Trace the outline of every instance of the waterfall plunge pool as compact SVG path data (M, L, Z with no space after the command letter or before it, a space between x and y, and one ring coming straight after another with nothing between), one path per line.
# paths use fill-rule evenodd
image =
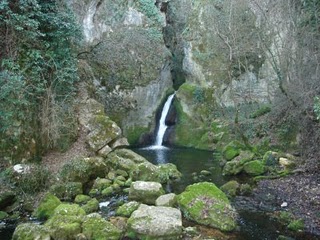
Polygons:
M174 163L183 176L180 181L174 183L168 187L168 190L177 194L181 193L188 185L202 181L208 181L213 183L220 187L231 179L222 175L222 170L219 163L219 159L215 157L214 152L210 151L199 150L188 148L170 148L162 146L150 146L152 147L140 148L132 148L132 150L146 158L149 161L154 164ZM285 229L266 212L262 211L258 211L251 206L246 206L245 208L239 207L238 199L236 198L232 203L238 211L240 216L238 222L239 230L221 237L217 230L207 228L203 226L198 226L203 235L207 235L204 239L214 237L214 239L247 240L276 240L281 235L292 236L284 239L291 240L315 240L317 237L302 233L300 233L294 236ZM210 171L211 175L203 176L199 173L203 170ZM191 226L195 223L186 223Z

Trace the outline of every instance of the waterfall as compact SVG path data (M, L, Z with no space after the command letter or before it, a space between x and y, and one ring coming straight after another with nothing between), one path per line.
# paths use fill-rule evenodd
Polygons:
M160 116L158 131L156 137L155 146L162 146L163 140L164 135L168 126L165 123L166 117L168 113L174 97L175 96L175 92L174 94L170 95L164 105L163 109L161 113L161 118Z

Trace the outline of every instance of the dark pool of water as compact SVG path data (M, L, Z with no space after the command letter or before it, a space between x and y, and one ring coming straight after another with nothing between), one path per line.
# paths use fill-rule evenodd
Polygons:
M213 152L209 151L205 151L187 148L137 148L132 150L141 155L154 164L172 163L176 165L178 169L183 175L181 181L177 183L173 183L171 187L173 192L178 193L184 191L185 187L195 182L194 177L195 174L199 177L201 171L204 170L211 172L211 175L202 178L201 180L205 181L209 181L215 183L219 187L228 181L228 178L222 176L221 168L219 165L219 161L212 156L214 156Z
M149 161L155 164L168 163L172 163L176 165L178 169L183 175L181 181L176 183L171 186L171 190L176 193L182 192L185 188L187 186L194 183L195 181L193 177L195 173L199 173L203 170L208 170L213 174L204 179L199 179L202 181L209 181L214 183L219 187L231 179L223 176L220 165L215 153L210 151L205 151L186 148L162 148L158 149L152 148L137 148L139 149L131 149L144 157ZM264 212L258 211L251 211L240 209L238 209L239 215L239 231L231 235L236 237L231 239L244 240L276 240L281 235L293 237L287 239L306 240L317 240L316 236L311 236L303 233L298 235L294 235L281 227L280 224L273 219L269 217L269 215Z

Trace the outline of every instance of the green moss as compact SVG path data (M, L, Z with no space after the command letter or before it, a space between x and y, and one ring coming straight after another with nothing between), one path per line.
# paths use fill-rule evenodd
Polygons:
M114 193L114 189L113 189L111 186L106 188L100 193L104 196L109 196L113 194Z
M112 181L108 179L104 178L100 178L98 177L94 182L92 189L96 189L101 192L104 189L112 185Z
M78 194L75 198L74 202L78 204L83 204L88 202L91 198L90 196L81 194L79 196Z
M136 145L139 141L142 134L150 132L148 127L137 126L133 126L135 127L130 127L126 129L126 136L128 141L130 145Z
M98 214L89 214L84 220L82 226L82 233L88 238L86 239L105 240L105 239L112 240L116 240L120 239L121 235L121 231L118 229L112 224L104 219Z
M177 111L178 120L175 126L175 144L180 146L191 147L197 147L206 148L208 144L208 143L205 141L209 139L206 137L207 132L206 127L200 126L199 127L199 123L196 123L194 119L189 117L183 110L181 105L178 101L174 101L174 105Z
M137 210L140 205L141 204L135 201L131 201L131 202L126 203L121 206L116 210L116 214L119 216L128 217L130 217L132 213L136 210Z
M231 160L240 154L240 150L243 149L244 149L244 147L240 142L236 141L232 141L226 146L225 147L222 152L223 156L227 161Z
M297 220L293 220L293 221L289 223L288 228L289 230L294 231L301 231L303 230L305 225L304 226L304 221L303 219L299 219Z
M53 215L55 208L61 204L61 202L57 197L50 193L47 193L43 198L40 203L39 205L36 209L33 214L36 218L41 219L46 219L50 218Z
M219 188L226 194L231 197L235 197L236 196L239 189L240 185L237 181L233 180L228 182Z
M50 239L50 235L48 230L45 226L33 223L25 223L18 225L15 230L13 235L12 240L25 240L44 239Z
M212 183L203 182L188 186L185 191L178 196L178 203L180 208L183 212L186 217L199 223L207 225L218 228L224 231L229 231L233 230L236 226L235 211L231 206L227 197L223 192Z
M77 234L81 233L81 226L82 220L86 213L79 205L75 204L69 204L63 203L58 206L54 211L53 216L44 224L48 228L53 239L70 240L75 238Z
M78 234L81 233L82 228L81 230L82 217L74 215L54 215L53 217L48 220L44 225L48 228L53 239L66 240L71 240L75 239Z
M99 207L99 203L97 199L96 198L92 198L94 199L89 200L86 204L82 206L82 208L86 213L87 214L92 213L98 211Z
M246 173L253 176L261 175L261 174L265 173L266 170L264 165L261 161L257 160L255 160L250 162L249 162L245 164L243 168Z

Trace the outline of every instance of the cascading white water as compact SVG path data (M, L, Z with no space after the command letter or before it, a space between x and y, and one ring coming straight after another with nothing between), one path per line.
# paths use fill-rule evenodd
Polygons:
M165 124L165 120L168 113L174 97L175 96L175 92L174 94L170 95L165 103L165 104L161 113L161 116L159 122L159 126L158 131L156 137L155 146L162 146L163 140L164 135L166 130L168 126Z

